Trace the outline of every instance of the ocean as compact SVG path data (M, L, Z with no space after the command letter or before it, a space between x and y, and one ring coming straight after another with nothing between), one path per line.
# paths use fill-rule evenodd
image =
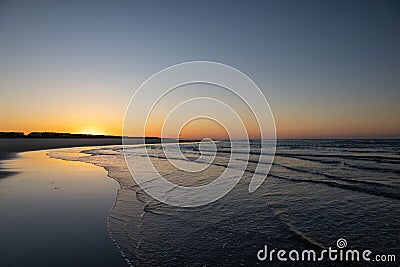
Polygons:
M82 148L55 150L49 153L52 157L87 162L103 167L108 171L108 175L118 181L120 185L114 206L110 209L108 222L111 238L127 262L133 266L252 266L256 265L281 266L307 265L316 266L367 266L375 263L339 262L324 260L320 262L282 262L277 259L260 261L257 254L262 248L292 250L311 250L320 251L329 247L337 248L337 239L346 239L346 249L372 250L372 255L382 254L400 257L400 140L370 140L329 139L325 140L278 140L273 164L267 178L255 192L249 194L248 187L258 162L260 151L260 141L251 141L250 159L243 176L235 188L219 200L203 206L191 208L176 207L161 203L145 193L132 178L126 165L122 146L110 146L82 151ZM212 164L200 173L181 172L168 162L161 145L148 145L148 152L152 162L160 174L175 184L190 186L200 186L210 182L223 173L231 156L231 142L221 141L216 143L218 152ZM181 143L180 147L185 159L179 159L184 163L200 158L199 146L195 143ZM135 154L136 146L131 146L125 151L139 160L145 155ZM392 262L386 262L387 266L397 266Z

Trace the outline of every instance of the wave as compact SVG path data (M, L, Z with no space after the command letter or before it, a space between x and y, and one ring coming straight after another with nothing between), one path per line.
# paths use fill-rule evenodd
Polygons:
M388 156L366 155L356 155L334 154L325 154L327 155L319 154L310 154L288 153L277 153L274 155L279 156L283 156L296 158L297 157L303 157L324 158L337 158L353 160L364 160L382 163L400 164L400 158L398 157Z
M294 171L310 174L318 176L323 176L330 179L347 182L350 183L359 184L363 184L371 186L376 186L386 188L393 188L397 189L397 187L395 186L382 184L377 182L366 181L349 179L348 178L340 177L322 172L308 171L310 170L301 169L280 164L274 163L275 166L283 167L283 168Z
M326 164L334 164L346 166L353 168L353 169L364 170L389 173L398 174L400 173L400 170L396 169L392 169L374 166L370 166L360 165L353 164L339 160L329 159L332 156L324 156L329 158L327 159L325 158L313 158L316 156L302 156L304 157L298 156L284 156L281 154L276 154L279 156L289 158L294 158L312 162L316 162ZM399 164L400 162L396 163L394 164ZM353 161L355 160L357 159L353 159ZM389 163L392 164L394 163Z
M400 196L398 194L389 192L379 191L371 189L366 188L362 188L352 185L338 183L331 181L312 180L304 179L300 179L285 177L280 176L272 174L267 175L274 178L285 180L289 181L294 182L308 183L319 184L327 186L340 188L357 192L383 197L399 200L400 200Z

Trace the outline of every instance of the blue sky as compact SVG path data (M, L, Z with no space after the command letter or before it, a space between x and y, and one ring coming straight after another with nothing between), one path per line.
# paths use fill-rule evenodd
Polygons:
M4 130L45 130L78 129L84 125L111 125L112 130L122 125L123 114L130 97L139 85L152 74L170 65L193 60L208 60L221 62L242 70L258 84L268 99L275 116L279 137L377 136L398 136L400 132L399 114L400 82L400 3L396 1L17 1L0 1L0 98L2 117L0 121Z

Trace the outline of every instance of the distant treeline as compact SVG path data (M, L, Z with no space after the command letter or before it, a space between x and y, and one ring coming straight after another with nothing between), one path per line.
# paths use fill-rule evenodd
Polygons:
M11 137L15 138L16 137L25 137L24 133L20 132L0 132L0 137Z

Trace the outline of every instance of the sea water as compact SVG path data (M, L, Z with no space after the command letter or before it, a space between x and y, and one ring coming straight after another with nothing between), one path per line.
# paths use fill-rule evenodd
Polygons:
M175 207L161 203L145 193L135 182L126 166L122 146L114 146L85 150L83 154L71 149L61 150L51 153L53 157L89 162L104 167L110 176L118 181L121 187L117 193L117 200L109 215L110 233L122 255L133 266L242 266L266 265L257 258L257 252L266 245L270 248L295 249L299 250L310 249L321 250L330 246L336 248L336 241L341 238L346 239L348 249L372 250L374 254L393 254L400 257L400 140L280 140L277 144L277 150L271 170L263 184L254 193L249 193L248 186L257 164L260 152L260 142L252 140L250 159L245 173L236 187L222 198L210 204L194 208ZM162 145L149 145L147 150L152 162L161 175L175 184L190 186L199 186L209 183L224 171L231 155L231 142L216 142L218 152L212 164L201 173L189 173L178 170L167 161ZM179 144L186 161L197 160L200 155L198 143ZM268 266L292 266L297 262L267 262ZM136 154L137 146L131 146L124 150L132 156L143 157L140 153ZM337 262L322 262L311 264L321 266L350 264Z

